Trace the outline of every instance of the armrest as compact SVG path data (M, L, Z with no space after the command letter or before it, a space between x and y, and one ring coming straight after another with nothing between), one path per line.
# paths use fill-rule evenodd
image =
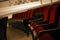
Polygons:
M44 35L42 34L52 32L60 30L60 28L58 26L57 28L45 30L40 31L38 35Z
M43 24L37 24L43 27L45 29L57 28L55 27L57 26L53 23L49 24L50 23L47 23ZM34 29L36 29L40 26L38 26Z
M58 26L57 28L45 30L40 31L39 34L42 33L44 33L54 31L60 30L60 28Z
M36 22L42 20L44 18L39 18L41 19L30 19L29 22Z
M40 31L38 34L38 35L35 36L35 40L36 40L42 36L42 35L46 33L53 32L60 31L60 28L57 27L57 28L45 30Z

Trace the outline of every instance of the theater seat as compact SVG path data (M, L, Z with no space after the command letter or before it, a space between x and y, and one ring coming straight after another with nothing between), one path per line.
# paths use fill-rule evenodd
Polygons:
M53 26L55 27L49 25L47 26L46 27L46 28L50 26L50 27L54 27L52 28L45 29L43 26L44 30L39 30L41 31L38 30L37 33L38 31L37 36L35 39L35 40L39 40L37 39L38 37L39 39L40 40L60 40L60 36L59 38L60 34L60 25L59 27L60 21L60 10L59 12L60 8L60 6L59 8L60 4L58 7L57 14L59 14L53 17L56 17L57 20L55 25L57 26ZM36 28L38 29L40 28ZM51 20L52 20L52 19L51 18ZM41 26L40 25L40 27L41 27ZM36 31L36 30L35 29L35 31Z
M49 22L44 24L39 24L41 25L46 29L54 28L56 26L58 18L59 12L60 8L59 10L59 5L53 5L51 9L50 14ZM49 26L49 27L48 28L48 26ZM52 26L53 26L53 27L52 28Z
M44 12L43 20L39 21L41 20L37 21L39 20L33 21L29 21L31 22L28 24L32 25L34 21L34 24L35 22L40 24L45 23L47 23L49 19L49 17L48 17L50 13L49 13L51 8L50 7L52 6L46 6L44 7L43 8L43 14Z
M54 18L55 18L55 12L56 12L58 5L53 5L51 9L51 13L50 14L49 24L51 20L50 19L52 19L53 18L54 20L52 20L54 24L54 20L55 20ZM35 28L38 29L38 26L40 26L40 25L43 26L44 29L46 29L50 27L47 27L45 28L46 25L43 25L43 24L39 24L37 22L30 22L28 26L30 25L30 27L32 27L34 30ZM52 10L54 10L53 12ZM48 25L48 23L46 23ZM34 27L33 25L35 25ZM38 26L35 26L38 25ZM49 8L49 7L48 7ZM52 14L53 14L53 15ZM51 17L52 17L52 18ZM47 19L47 18L46 18ZM37 28L36 28L37 27Z
M39 32L39 31L42 31L42 30L52 29L52 28L55 28L55 25L54 24L57 23L59 12L60 9L59 9L59 5L53 5L50 12L50 16L49 16L50 18L49 18L49 23L46 24L38 24L39 23L33 22L29 24L29 27L33 28L31 29L32 31L34 30L37 36ZM51 25L49 25L50 23ZM57 24L56 25L57 26ZM32 29L34 29L32 30ZM53 23L53 24L52 23ZM52 26L53 25L53 26ZM35 29L36 28L36 29Z
M60 36L59 38L60 34L60 28L55 28L53 29L43 30L38 33L40 34L37 34L37 37L36 35L34 40L60 40Z

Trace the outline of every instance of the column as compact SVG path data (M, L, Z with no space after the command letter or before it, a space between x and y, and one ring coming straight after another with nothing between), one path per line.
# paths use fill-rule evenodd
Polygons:
M0 40L7 40L6 35L7 27L7 23L8 17L3 17L5 18L0 18Z

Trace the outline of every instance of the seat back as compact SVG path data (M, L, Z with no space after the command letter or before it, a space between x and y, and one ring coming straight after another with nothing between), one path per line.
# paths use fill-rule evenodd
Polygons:
M39 10L38 17L43 19L44 14L43 13L43 7L40 7Z
M49 12L51 7L52 6L45 6L43 7L38 10L40 11L36 10L36 14L39 12L43 12L44 15L43 19L44 21L48 21Z
M57 11L58 7L57 3L56 5L53 5L50 12L49 24L54 23L56 18Z
M40 7L39 9L39 13L42 14L43 14L43 7Z
M42 10L42 7L34 9L33 15L33 19L40 19L42 12L43 8Z
M33 10L28 10L28 11L20 13L14 14L13 13L12 19L21 19L32 18L33 14Z
M16 19L18 15L19 14L13 14L12 17L12 19Z
M55 28L53 29L48 31L42 32L38 34L39 36L38 35L39 40L60 40L60 36L59 38L60 34L60 29L59 28Z
M50 10L51 6L45 6L43 9L44 16L43 19L44 21L48 21Z
M35 8L37 9L34 9L34 16L38 15L39 11L39 8Z
M27 17L29 18L32 18L33 16L33 9L30 10L29 9L27 15L28 13Z
M59 18L60 14L59 9L58 11L59 7L58 9L59 6L60 5L53 5L51 8L50 15L50 19L48 20L52 22L51 23L56 21L53 21L57 18L59 20L58 23L59 28L60 26L60 16ZM48 33L44 33L40 38L39 36L39 40L54 40L52 36L47 32ZM35 30L38 36L38 32L42 30L43 30L45 29L40 26L41 28L39 30L39 28L36 30ZM57 13L57 14L56 15L56 13ZM50 22L49 21L49 23L50 23ZM41 35L41 34L40 33L40 35Z

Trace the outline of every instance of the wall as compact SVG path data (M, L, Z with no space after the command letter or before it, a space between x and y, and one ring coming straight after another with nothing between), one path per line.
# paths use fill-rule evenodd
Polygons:
M0 8L3 7L8 7L9 5L9 1L4 1L6 2L0 2Z

